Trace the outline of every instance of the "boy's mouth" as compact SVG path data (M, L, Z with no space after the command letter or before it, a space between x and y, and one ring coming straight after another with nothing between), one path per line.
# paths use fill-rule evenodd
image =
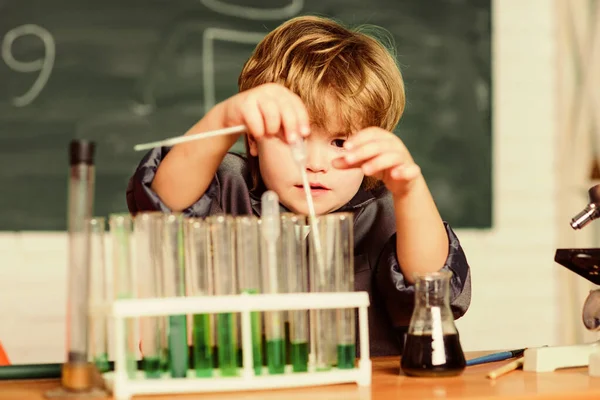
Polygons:
M322 194L330 190L329 188L319 183L310 183L309 185L311 190L311 194L314 195ZM302 184L296 184L295 187L301 190L305 190Z

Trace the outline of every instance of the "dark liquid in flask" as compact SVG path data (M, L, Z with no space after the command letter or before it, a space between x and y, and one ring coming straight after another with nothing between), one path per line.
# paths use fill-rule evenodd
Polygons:
M408 334L407 336L403 354L401 360L401 367L404 373L409 376L432 377L436 377L453 376L458 375L465 369L466 363L458 335L459 334L451 334L443 335L443 343L435 343L431 334L427 335L414 335ZM445 362L434 366L433 359L433 349L442 347L445 354Z

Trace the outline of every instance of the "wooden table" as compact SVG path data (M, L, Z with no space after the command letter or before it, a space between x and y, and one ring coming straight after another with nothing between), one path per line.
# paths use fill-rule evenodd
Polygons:
M399 358L373 358L373 374L372 385L367 388L359 388L354 384L350 384L282 390L231 393L200 393L188 395L134 396L133 399L157 400L176 399L188 400L193 399L241 399L245 400L256 399L316 400L393 399L403 400L422 399L530 399L559 400L600 399L600 378L588 377L587 368L568 369L549 373L538 373L514 371L493 381L485 377L487 372L500 366L507 361L468 367L461 376L449 378L410 378L402 375L399 371ZM57 387L58 380L23 380L19 381L0 381L0 400L17 399L45 399L43 395L47 390ZM467 353L467 358L472 358L485 353Z

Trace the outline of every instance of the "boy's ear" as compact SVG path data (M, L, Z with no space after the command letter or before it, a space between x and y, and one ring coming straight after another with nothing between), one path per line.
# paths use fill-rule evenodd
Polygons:
M256 139L254 137L250 135L246 135L246 138L248 146L248 150L251 156L256 157L258 156L258 152Z

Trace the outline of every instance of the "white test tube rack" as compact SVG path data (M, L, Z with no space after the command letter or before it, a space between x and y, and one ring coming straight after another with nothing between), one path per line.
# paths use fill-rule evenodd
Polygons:
M337 292L331 293L242 294L227 296L163 298L157 299L131 299L115 300L112 307L112 316L114 320L113 332L115 341L115 371L103 374L107 387L112 390L114 398L118 400L128 400L135 394L171 394L291 388L356 382L360 386L369 386L371 382L372 367L369 352L368 314L369 299L367 292ZM152 317L203 313L241 313L242 366L238 377L195 377L195 370L189 370L187 378L178 378L164 377L152 379L143 377L143 372L138 371L139 378L130 379L127 372L126 361L125 326L126 319L138 317ZM256 376L254 372L251 333L251 312L295 310L336 309L351 308L358 309L360 348L360 355L358 366L352 369L344 369L332 368L326 371L316 371L309 365L309 372L294 372L272 375L266 373Z

